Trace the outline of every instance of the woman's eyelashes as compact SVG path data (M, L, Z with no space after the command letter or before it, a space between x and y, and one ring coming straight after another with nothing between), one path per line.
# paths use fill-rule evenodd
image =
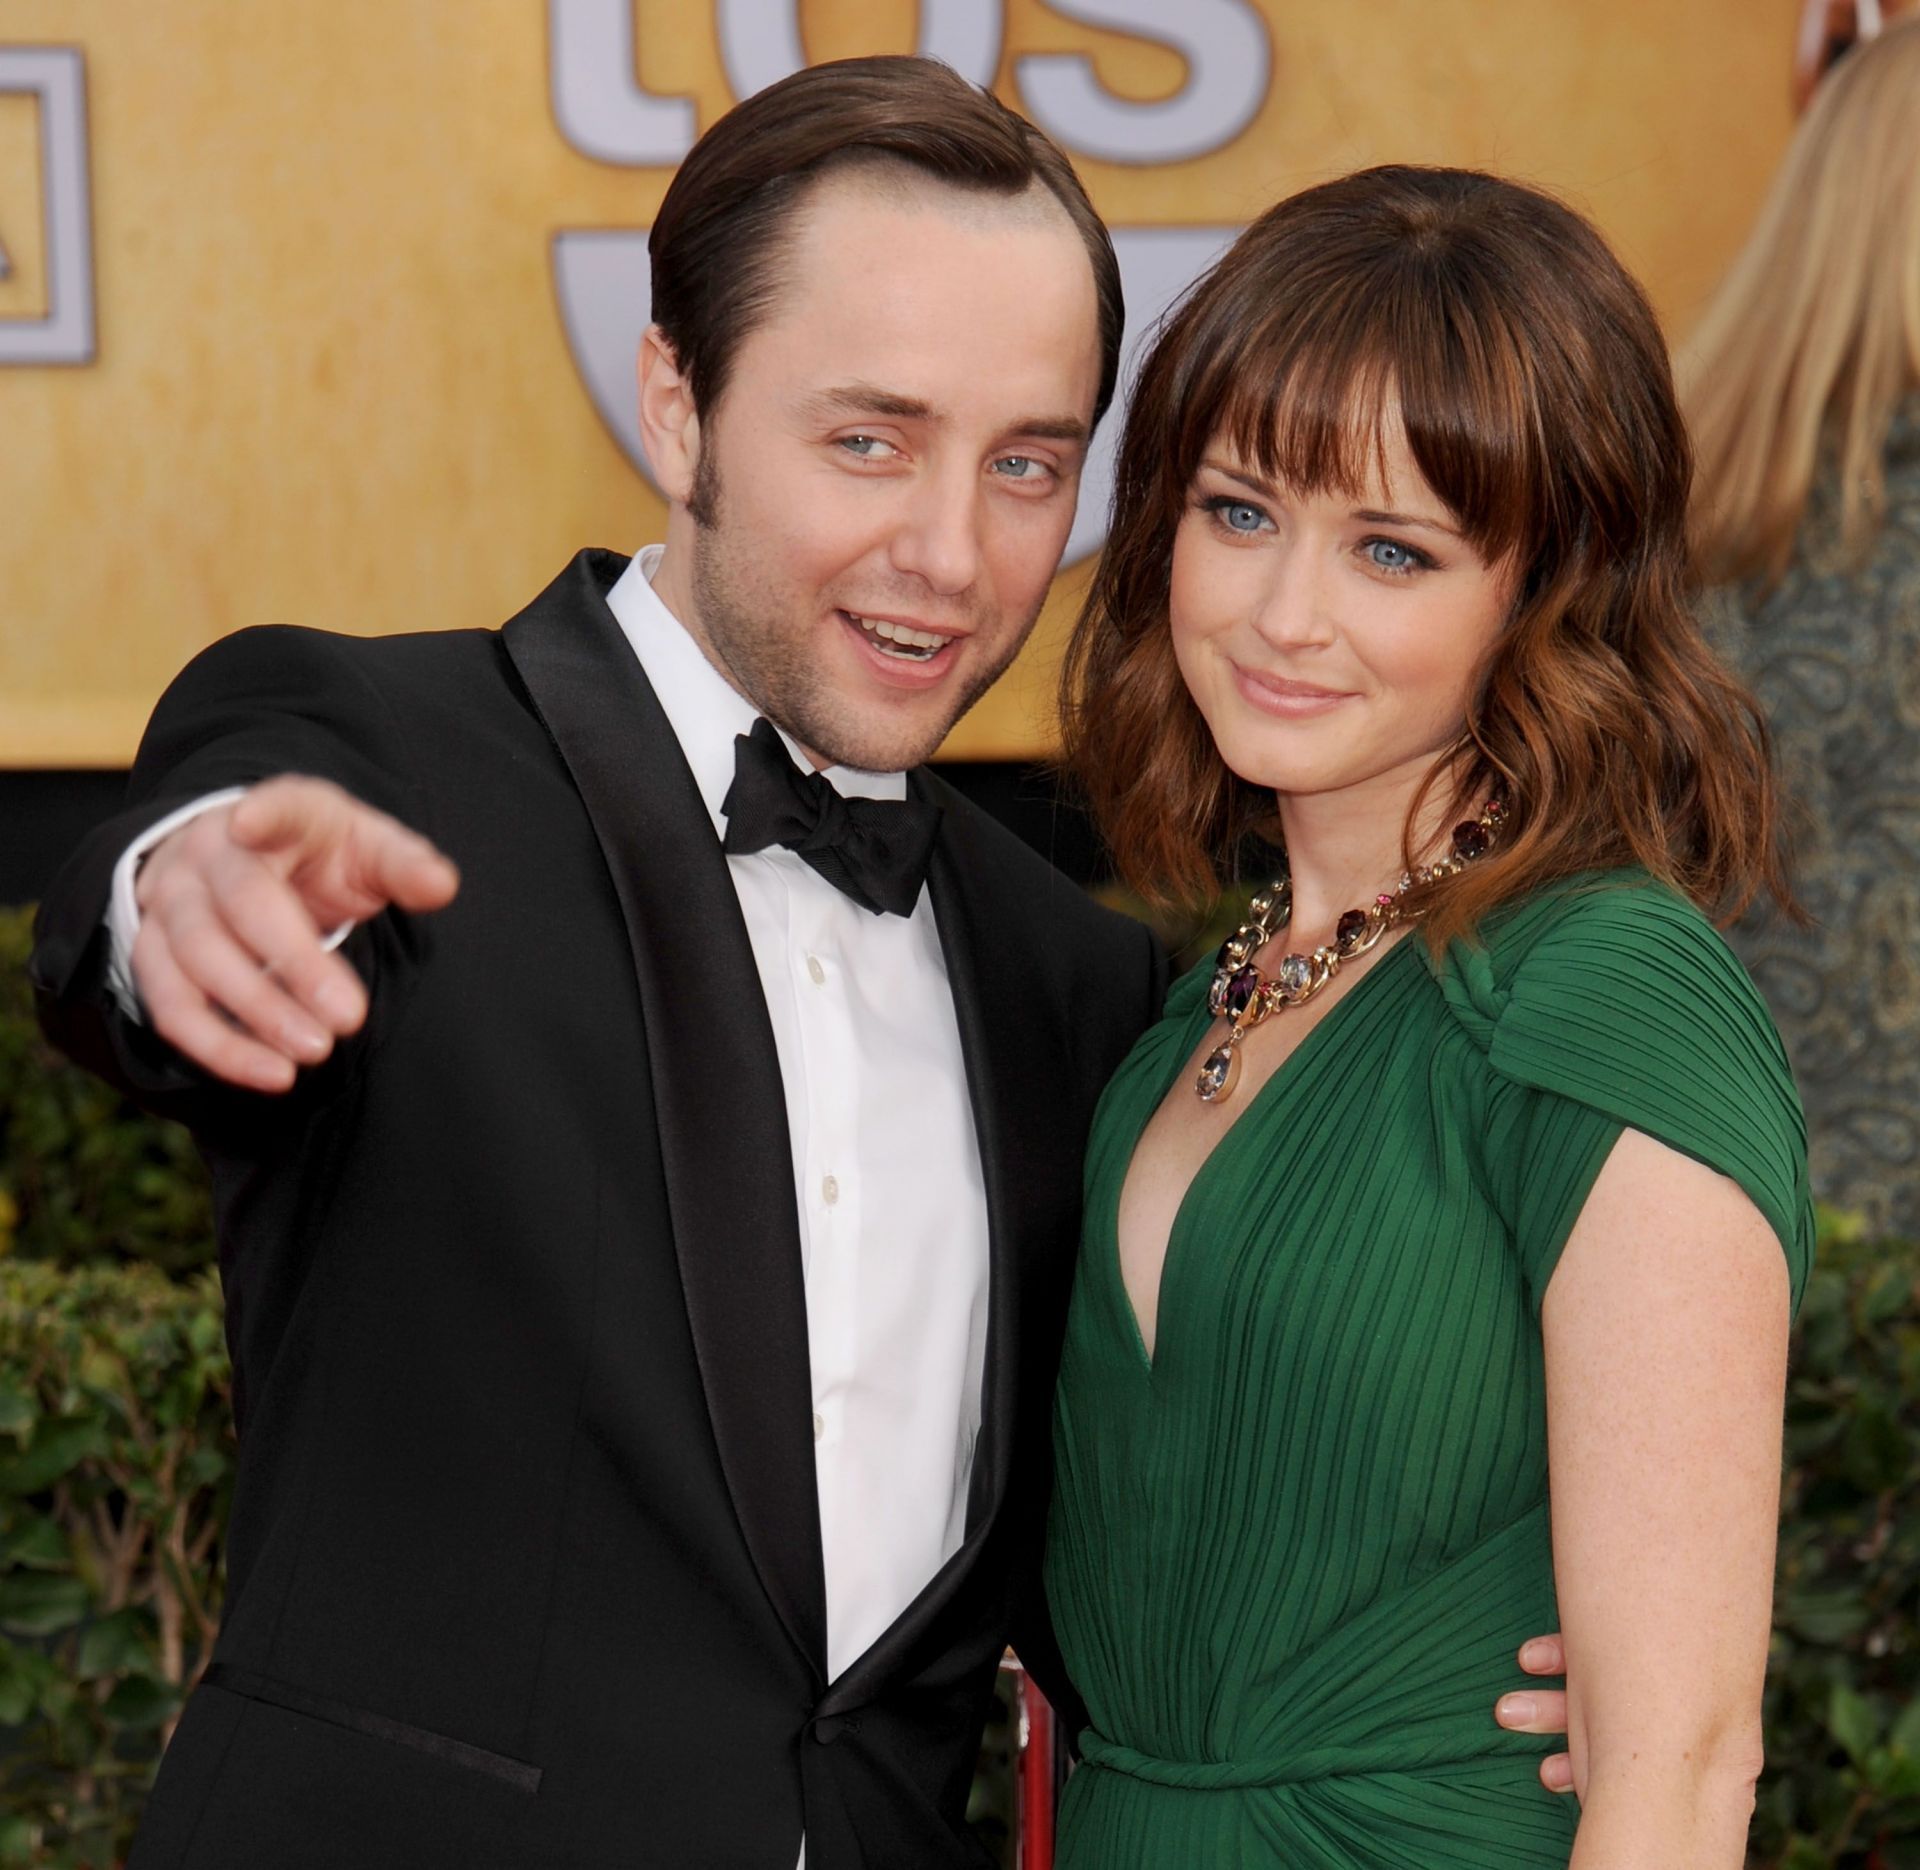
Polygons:
M1209 515L1217 529L1236 537L1250 537L1264 529L1272 529L1272 521L1262 508L1242 498L1218 494L1202 496L1197 503L1199 510Z
M1439 562L1431 554L1403 539L1382 535L1369 535L1358 542L1356 549L1369 570L1386 577L1400 578L1438 569ZM1270 515L1259 504L1231 494L1202 495L1195 504L1207 516L1215 530L1234 540L1245 540L1276 529Z
M1372 568L1387 576L1396 577L1410 576L1420 571L1437 569L1438 562L1431 555L1403 540L1381 536L1371 536L1361 542L1359 549Z

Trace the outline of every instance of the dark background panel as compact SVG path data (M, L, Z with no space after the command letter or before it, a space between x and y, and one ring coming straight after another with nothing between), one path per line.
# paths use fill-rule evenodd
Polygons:
M0 771L0 906L35 902L85 832L112 814L122 799L126 776L122 771L88 770Z
M0 906L36 901L82 835L117 809L126 777L118 771L0 771ZM943 776L1077 881L1088 882L1104 875L1097 838L1084 814L1063 799L1057 781L1042 767L1012 762L956 762L941 765Z

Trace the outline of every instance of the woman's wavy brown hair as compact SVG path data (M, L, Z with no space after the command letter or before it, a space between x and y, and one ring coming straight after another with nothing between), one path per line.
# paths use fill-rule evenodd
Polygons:
M1067 651L1062 683L1064 753L1128 882L1159 903L1207 899L1248 835L1277 837L1274 795L1227 770L1176 666L1167 620L1172 546L1199 460L1216 436L1279 485L1356 496L1394 421L1421 473L1483 559L1515 568L1515 601L1455 743L1438 758L1408 816L1405 858L1436 786L1450 808L1499 787L1510 807L1496 850L1419 897L1433 950L1474 929L1488 911L1563 875L1638 864L1727 920L1765 889L1791 904L1779 852L1779 814L1768 733L1752 699L1707 649L1693 617L1686 531L1691 457L1658 324L1644 296L1587 221L1542 193L1477 171L1382 166L1302 192L1264 213L1168 317L1138 377L1120 444L1110 537Z

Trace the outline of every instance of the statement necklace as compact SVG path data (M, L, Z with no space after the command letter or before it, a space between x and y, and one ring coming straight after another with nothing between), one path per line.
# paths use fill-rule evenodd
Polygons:
M1311 1000L1335 977L1344 963L1368 952L1407 915L1402 901L1409 890L1457 873L1490 848L1506 812L1505 800L1496 794L1476 818L1459 824L1452 832L1450 853L1435 863L1403 874L1395 891L1381 894L1367 907L1348 910L1339 917L1332 942L1306 954L1288 953L1270 980L1253 963L1253 958L1275 934L1289 927L1292 910L1291 880L1284 875L1252 898L1248 919L1221 946L1208 996L1209 1013L1231 1021L1225 1038L1202 1062L1194 1086L1202 1101L1223 1102L1231 1096L1239 1074L1239 1048L1247 1033L1277 1013Z

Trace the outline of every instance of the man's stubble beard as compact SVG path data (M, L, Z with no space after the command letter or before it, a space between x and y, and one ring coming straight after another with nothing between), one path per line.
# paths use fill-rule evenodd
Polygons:
M905 730L867 717L836 693L803 642L766 628L767 619L781 614L783 596L758 590L734 568L745 555L730 552L718 474L709 453L702 452L686 507L694 523L691 587L701 633L723 673L763 715L828 764L875 772L900 772L923 763L935 753L953 727L1003 674L1027 639L1039 610L1023 621L1003 655L956 690L953 708L936 726Z

